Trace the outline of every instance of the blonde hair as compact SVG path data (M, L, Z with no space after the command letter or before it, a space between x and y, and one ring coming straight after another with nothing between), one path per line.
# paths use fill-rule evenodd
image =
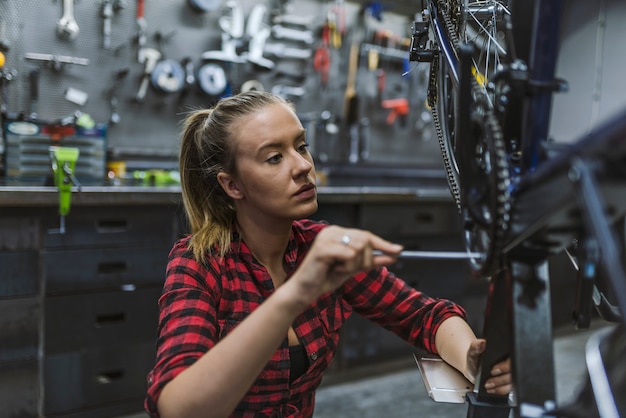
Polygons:
M290 104L279 96L269 93L257 91L251 91L222 99L212 108L195 110L188 114L182 125L180 158L179 163L183 203L191 231L189 246L196 260L203 263L207 251L213 251L216 247L219 255L223 256L230 250L232 225L236 218L236 213L232 200L222 188L217 179L218 173L225 172L234 175L237 171L235 155L236 138L234 138L232 129L239 119L272 104Z

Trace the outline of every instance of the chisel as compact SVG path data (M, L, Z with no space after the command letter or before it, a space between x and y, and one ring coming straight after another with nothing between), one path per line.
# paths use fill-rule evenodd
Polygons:
M471 259L482 258L485 254L474 252L466 252L444 251L402 251L395 257L399 259ZM372 250L373 255L388 255L379 250ZM391 256L395 255L389 254Z

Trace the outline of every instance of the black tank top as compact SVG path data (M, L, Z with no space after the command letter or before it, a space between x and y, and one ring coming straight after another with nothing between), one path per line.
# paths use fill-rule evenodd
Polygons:
M296 345L289 345L290 367L290 383L292 382L305 373L309 366L308 356L307 355L303 345L300 344Z

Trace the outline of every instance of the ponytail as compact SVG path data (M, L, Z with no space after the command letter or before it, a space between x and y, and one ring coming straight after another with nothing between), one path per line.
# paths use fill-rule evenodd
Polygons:
M190 248L196 260L200 262L204 260L208 251L223 257L230 250L232 225L237 218L233 202L218 182L217 175L221 172L236 174L235 148L237 139L232 136L232 127L243 117L268 105L278 103L291 105L280 97L269 93L257 91L251 91L222 99L211 109L199 109L188 114L182 125L180 158L179 163L183 203L191 230Z

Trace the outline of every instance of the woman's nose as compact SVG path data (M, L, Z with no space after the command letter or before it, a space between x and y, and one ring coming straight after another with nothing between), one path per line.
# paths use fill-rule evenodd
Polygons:
M295 167L296 171L300 173L304 172L307 173L313 168L313 163L310 158L306 158L310 156L311 155L307 153L308 154L298 154L297 157Z

